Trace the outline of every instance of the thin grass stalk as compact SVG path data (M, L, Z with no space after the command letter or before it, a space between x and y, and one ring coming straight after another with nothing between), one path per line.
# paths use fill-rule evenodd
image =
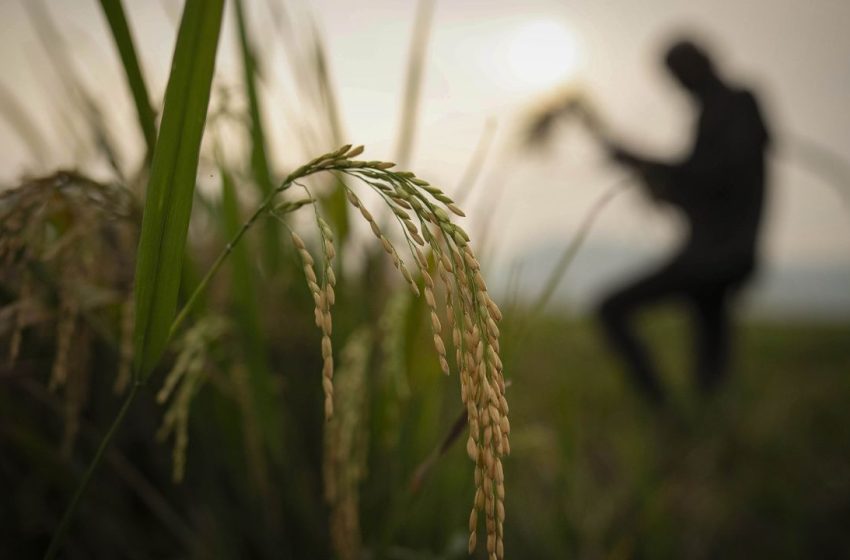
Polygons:
M336 93L327 60L325 45L314 19L311 23L314 72L319 98L322 104L321 113L327 120L328 131L332 144L336 146L341 145L345 136ZM339 175L335 175L335 188L322 200L322 205L333 225L336 232L340 248L344 245L350 230L350 224L345 193L345 183ZM343 271L340 267L341 276Z
M168 337L169 341L174 336L207 289L211 281L242 238L263 214L268 211L274 198L281 191L278 189L267 196L249 218L234 235L210 267L207 272L187 300L170 326Z
M99 465L106 450L109 446L118 429L121 425L141 386L134 382L113 422L101 441L96 452L83 477L79 483L71 500L63 515L59 525L53 535L44 557L45 560L51 560L56 557L63 542L81 500L90 483L94 473Z
M154 484L144 476L130 460L116 448L110 448L105 451L105 460L113 470L134 492L160 522L163 529L169 532L188 549L199 538ZM55 395L33 379L23 381L22 387L30 396L46 406L58 416L63 415L63 402ZM81 435L95 444L99 444L104 434L93 425L83 420L81 424Z
M565 275L586 238L589 234L595 221L599 215L608 205L614 199L631 185L632 177L628 177L616 182L603 192L585 216L572 240L565 249L547 280L542 290L526 315L525 320L518 325L512 334L511 338L517 346L521 346L532 329L532 322L543 310L550 300ZM513 360L508 366L513 368Z
M27 146L33 161L37 164L41 164L49 151L44 137L28 113L11 92L0 84L0 114L15 131Z
M282 441L279 433L280 419L279 409L275 405L275 395L266 346L262 334L263 330L257 298L257 292L254 270L251 266L251 260L245 243L235 247L231 264L232 276L232 291L239 328L238 333L240 343L243 349L247 370L249 397L251 402L250 413L254 415L264 441L270 449L274 457L280 459L283 455ZM227 238L235 234L240 226L240 208L235 184L229 172L223 165L219 165L223 186L222 204L224 233ZM270 256L275 257L280 253L277 251ZM262 233L268 233L267 229Z
M334 145L339 145L344 135L342 121L340 115L339 106L327 61L326 49L317 25L313 19L311 25L313 44L313 61L323 112L326 116L331 139Z
M101 152L120 180L124 178L118 158L118 154L102 115L99 104L90 93L76 74L74 64L68 54L70 50L61 29L53 20L50 13L45 8L41 0L32 0L23 3L32 25L48 59L64 89L63 96L75 104L78 111L85 116L89 131L91 145ZM75 126L71 126L72 132L76 134Z
M591 230L594 223L598 216L613 199L624 191L629 185L632 178L628 177L615 183L602 193L585 215L576 233L568 245L564 250L531 308L528 314L532 317L538 315L550 301L578 252Z
M801 164L814 174L820 177L836 189L837 194L841 197L847 209L850 210L850 161L842 154L828 146L801 135L793 135L779 146L785 149L785 153Z
M454 198L457 205L463 205L475 185L490 151L495 134L497 124L495 120L491 118L486 123L474 152L454 192Z
M253 179L262 196L266 196L275 189L270 166L265 135L262 122L262 111L257 87L259 72L255 51L251 44L242 0L236 0L233 4L235 11L238 37L243 69L243 82L245 94L248 104L249 128L251 144L250 166ZM279 226L274 220L269 220L264 227L264 239L265 263L272 271L278 262L277 255L279 248Z
M420 100L427 48L434 12L435 0L419 0L415 19L410 52L407 68L401 112L400 127L395 159L404 167L408 166L411 156L418 120Z
M153 155L156 138L155 113L152 107L143 75L121 0L100 0L100 5L107 20L120 57L136 108L138 121L147 147L146 160L149 165Z
M267 154L265 136L262 124L262 114L257 89L257 81L258 71L255 54L249 39L242 0L235 0L233 4L235 9L240 52L242 60L244 85L248 106L250 125L251 147L251 165L252 175L256 184L263 196L268 195L274 188Z

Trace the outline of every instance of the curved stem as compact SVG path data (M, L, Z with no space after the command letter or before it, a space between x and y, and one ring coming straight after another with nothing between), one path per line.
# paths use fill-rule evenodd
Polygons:
M188 300L172 323L169 332L169 340L173 337L194 306L201 295L206 289L208 285L241 238L250 228L254 224L261 214L267 210L275 196L279 193L281 189L276 189L269 194L246 222L242 226L218 256L206 274L190 296Z
M61 544L79 505L82 496L85 492L111 441L124 420L129 409L137 394L141 384L134 383L112 424L102 440L93 459L78 486L71 501L65 511L58 527L52 538L44 557L45 560L50 560L55 558Z
M584 217L577 231L550 274L543 288L531 308L528 316L535 317L544 309L555 292L590 231L596 218L607 205L613 199L628 187L632 177L628 177L616 182L601 194Z

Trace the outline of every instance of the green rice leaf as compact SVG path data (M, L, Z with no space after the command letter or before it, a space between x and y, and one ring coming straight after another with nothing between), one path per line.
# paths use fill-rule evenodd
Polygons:
M255 272L251 263L250 248L244 242L234 245L230 258L232 290L237 326L248 375L249 397L251 404L250 414L255 416L254 421L272 452L278 457L282 457L281 436L278 427L280 422L271 370L270 370L259 305L257 297L258 291L255 279ZM222 192L221 209L223 232L227 239L232 239L243 223L241 216L236 189L232 176L224 166L220 164L219 169L222 179Z
M267 153L265 135L262 124L262 112L257 87L259 71L254 51L250 43L242 0L236 0L234 4L239 42L243 66L245 95L248 102L249 120L251 144L251 153L250 162L253 181L263 196L267 196L274 188L274 184ZM269 220L263 225L264 235L264 248L267 267L272 270L276 267L279 253L279 226L274 220Z
M134 45L133 39L128 26L124 10L120 0L100 0L101 7L108 22L119 53L136 108L139 124L147 146L147 158L149 162L153 154L156 137L155 117Z
M169 81L166 90L161 128L154 152L143 217L135 281L136 312L134 373L137 379L145 380L162 355L168 340L171 322L174 318L181 274L181 268L191 211L200 148L209 100L217 46L222 20L223 0L187 0L178 34Z

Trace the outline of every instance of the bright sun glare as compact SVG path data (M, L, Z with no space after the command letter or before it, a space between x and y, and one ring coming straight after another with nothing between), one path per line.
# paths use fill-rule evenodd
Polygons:
M550 20L539 20L522 24L511 37L508 44L508 67L513 78L527 87L537 89L551 87L572 78L578 72L581 57L579 42L575 33L563 24Z

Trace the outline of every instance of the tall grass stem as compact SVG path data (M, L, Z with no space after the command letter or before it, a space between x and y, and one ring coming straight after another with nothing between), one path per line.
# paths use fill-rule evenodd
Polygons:
M113 438L122 424L130 407L139 391L142 383L133 383L119 411L99 445L97 450L82 479L76 489L73 497L63 515L59 525L52 538L44 557L45 560L51 560L55 558L79 506L82 497Z

